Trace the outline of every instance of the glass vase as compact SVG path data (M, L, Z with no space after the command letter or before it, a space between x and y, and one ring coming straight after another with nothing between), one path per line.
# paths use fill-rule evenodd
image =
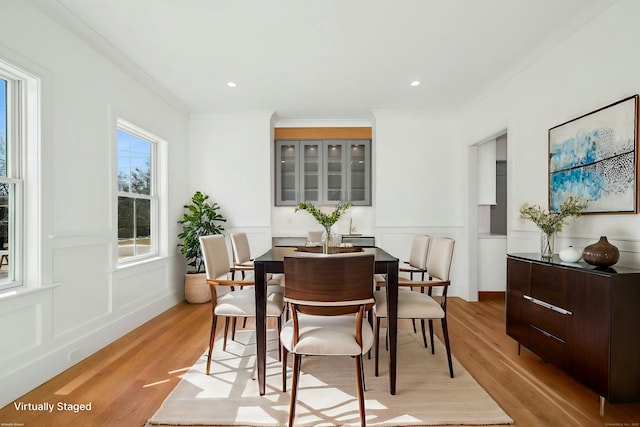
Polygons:
M548 233L541 230L540 239L540 253L542 258L546 258L548 259L553 258L554 252L555 234L554 232Z
M325 229L322 235L322 250L324 254L330 253L330 248L336 247L335 242L335 238L336 238L331 229L331 227L325 227Z

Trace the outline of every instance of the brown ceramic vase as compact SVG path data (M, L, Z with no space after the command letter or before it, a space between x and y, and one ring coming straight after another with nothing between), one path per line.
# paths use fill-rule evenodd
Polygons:
M606 236L601 236L598 242L585 247L582 253L583 260L589 264L599 267L608 267L617 263L619 259L619 251L617 247L608 242Z

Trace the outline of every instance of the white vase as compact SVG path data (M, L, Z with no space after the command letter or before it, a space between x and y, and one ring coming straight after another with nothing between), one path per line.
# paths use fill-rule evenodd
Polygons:
M569 246L559 252L559 256L562 261L567 262L578 262L581 258L581 253L576 250L573 246Z

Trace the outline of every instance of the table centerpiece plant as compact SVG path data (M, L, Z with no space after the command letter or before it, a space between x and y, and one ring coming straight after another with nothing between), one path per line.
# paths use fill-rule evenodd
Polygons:
M587 202L583 201L575 196L569 196L560 206L558 211L546 211L539 206L526 203L521 206L519 211L521 219L532 221L541 231L541 240L540 253L543 258L552 258L554 253L554 247L555 233L562 231L563 226L567 224L568 218L580 216L587 207Z
M352 205L350 202L340 202L330 214L324 212L311 203L299 203L295 209L295 211L304 210L311 214L324 229L323 238L323 252L327 252L329 247L335 246L334 241L333 243L334 237L331 228L339 219L344 212L349 209Z

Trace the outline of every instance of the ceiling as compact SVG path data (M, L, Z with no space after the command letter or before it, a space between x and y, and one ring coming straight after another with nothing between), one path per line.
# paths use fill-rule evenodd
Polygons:
M370 111L404 109L422 110L439 114L450 114L468 107L496 88L610 6L614 0L234 0L31 0L40 8L102 51L144 82L164 88L179 108L188 112L225 115L229 114L276 111L280 118L299 119L358 119L368 117ZM226 86L231 80L238 85L234 89ZM418 87L409 86L413 80L421 81Z

